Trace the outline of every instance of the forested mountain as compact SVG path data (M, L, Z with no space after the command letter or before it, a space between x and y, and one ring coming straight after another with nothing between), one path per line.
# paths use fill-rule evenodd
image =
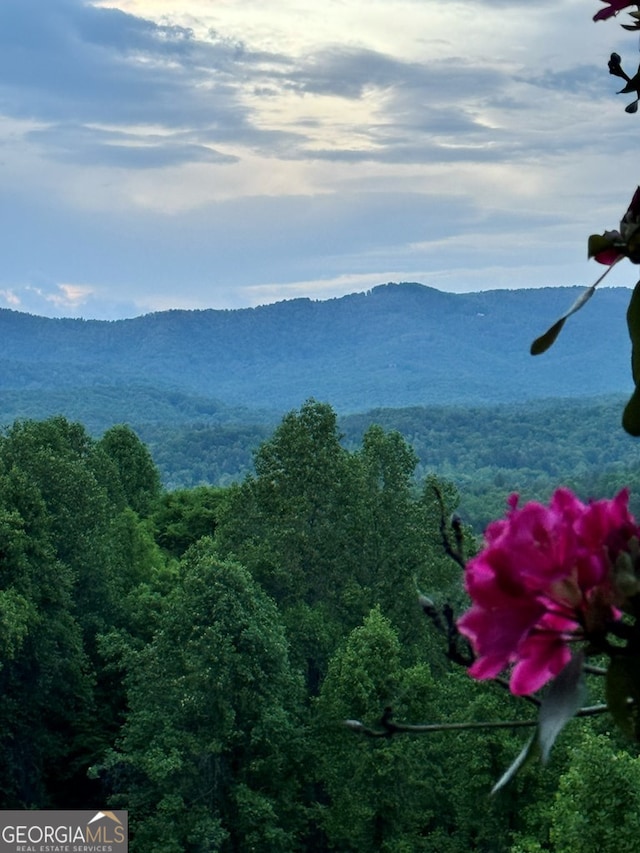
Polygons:
M358 450L369 427L376 424L402 435L416 455L415 479L418 483L431 473L451 481L461 492L461 512L478 531L493 517L502 513L507 493L517 491L527 498L545 498L558 483L572 484L585 497L612 493L626 483L632 485L632 507L640 517L640 442L620 428L620 417L625 397L609 396L578 399L564 398L491 406L440 406L381 409L338 417L342 445L349 450ZM277 425L268 418L263 422L208 423L204 422L133 425L150 450L167 489L187 488L210 484L226 486L253 471L254 452L273 432Z
M0 309L0 419L9 424L18 413L38 418L60 412L77 419L79 406L94 419L99 430L110 426L99 413L109 410L115 421L169 421L183 408L207 418L224 418L227 405L269 409L279 415L310 397L327 400L342 413L362 411L376 407L503 402L630 391L629 346L625 323L628 289L605 289L568 325L551 352L533 359L529 354L529 343L574 301L579 288L552 288L461 294L450 294L417 284L387 284L362 293L324 301L297 299L251 309L161 312L123 321L91 321L42 318Z
M128 808L132 853L234 853L253 850L268 853L444 853L610 853L635 849L640 825L640 772L636 746L621 742L606 716L573 721L563 733L544 772L527 769L493 799L486 793L523 747L519 728L433 733L423 738L364 738L340 724L347 718L378 729L384 721L440 722L530 721L534 710L495 685L475 684L456 660L469 651L441 620L466 607L459 569L444 539L453 536L468 558L478 546L474 534L503 511L508 492L543 498L562 481L583 497L608 495L629 483L633 510L640 517L640 444L619 427L623 401L630 391L629 348L624 323L628 291L602 291L598 312L586 310L571 322L550 354L532 360L527 346L576 296L571 289L453 296L406 284L319 304L303 300L238 312L171 312L114 323L51 320L0 311L0 403L5 429L0 432L0 808ZM417 589L429 594L441 619L428 621L417 605ZM583 814L591 815L590 848L580 847ZM590 699L602 699L597 678ZM455 509L463 523L448 527Z
M123 321L51 320L3 310L0 319L0 424L61 414L84 425L96 437L117 423L128 423L148 446L166 487L171 489L213 484L225 486L252 471L254 449L272 433L284 412L315 396L336 408L345 447L356 449L372 422L401 433L417 454L417 479L436 472L461 488L463 507L474 525L481 528L511 489L542 496L554 481L579 478L582 491L593 494L606 481L610 486L640 467L638 443L619 429L620 413L631 387L629 341L624 322L629 290L605 289L569 323L551 351L534 359L528 353L529 342L572 303L577 287L455 295L414 284L377 286L371 292L320 302L298 300L238 311L170 311Z

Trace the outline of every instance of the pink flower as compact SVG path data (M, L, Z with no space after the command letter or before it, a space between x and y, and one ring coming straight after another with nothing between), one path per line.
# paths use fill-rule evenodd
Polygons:
M627 547L629 540L639 531L628 509L628 492L624 489L612 500L602 500L584 504L569 489L561 488L554 493L548 507L532 501L519 509L517 496L511 496L508 516L489 525L485 534L485 547L466 567L465 584L473 606L458 620L458 628L471 642L477 658L468 671L477 679L493 678L512 664L510 686L512 692L519 695L533 693L559 672L570 659L569 643L581 639L603 636L609 623L618 617L610 578L611 560Z
M640 226L640 187L638 187L620 223L620 230L607 231L602 235L592 235L589 239L589 256L593 258L600 263L610 266L622 257L627 257L634 263L640 262L640 254L638 246L638 238Z
M608 5L595 14L593 18L594 21L605 20L616 15L625 8L631 6L638 5L637 0L604 0Z

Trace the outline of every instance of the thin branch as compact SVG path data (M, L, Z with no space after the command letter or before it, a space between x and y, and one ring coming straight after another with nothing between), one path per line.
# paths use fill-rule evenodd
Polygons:
M388 722L383 729L377 730L366 726L358 720L345 720L344 725L351 730L373 738L390 737L395 734L416 734L441 731L457 731L477 729L490 729L524 727L537 726L537 720L481 722L453 723L419 724L415 725L409 724Z
M449 660L461 666L468 667L473 663L474 657L470 644L459 632L453 608L446 602L442 610L442 615L446 622L447 629L446 634L448 648L446 654ZM459 641L463 641L463 650L461 651L459 647Z
M391 708L386 708L380 722L382 728L378 729L371 728L358 720L350 719L343 722L344 726L355 732L373 738L389 738L396 734L419 734L446 731L482 730L530 727L538 726L538 720L519 720L449 723L419 724L395 723L392 719L392 712ZM599 704L591 706L586 706L578 710L574 716L579 717L589 717L598 715L608 712L607 704Z
M601 676L607 676L607 669L597 666L588 664L584 664L583 667L584 672L590 674Z
M597 704L599 705L586 706L578 710L574 716L579 717L583 717L594 716L602 714L608 712L608 706L605 704Z
M458 630L454 612L451 606L445 602L440 611L431 599L426 595L418 593L418 602L424 613L432 622L438 631L445 636L447 643L446 655L448 659L457 664L468 667L472 664L474 659L468 641L464 640L464 651L459 650L459 641L463 639Z
M437 499L440 511L440 515L439 528L444 550L448 556L452 559L464 570L466 566L463 553L463 532L461 522L458 516L454 516L451 523L454 532L455 542L455 550L451 543L447 529L446 511L442 494L440 490L434 483L432 487Z
M454 533L456 552L462 558L463 568L465 563L464 558L464 532L461 519L456 513L451 520L451 527Z

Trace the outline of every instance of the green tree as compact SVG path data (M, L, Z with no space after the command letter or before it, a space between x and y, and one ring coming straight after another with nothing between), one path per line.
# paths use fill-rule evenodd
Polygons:
M558 789L551 811L551 837L554 853L633 853L637 850L640 833L640 759L627 748L621 750L613 743L611 734L599 735L585 733L572 752L568 767L561 777Z
M51 525L44 501L26 473L16 468L6 471L0 459L0 674L0 804L2 808L24 808L78 805L80 796L87 800L92 793L83 776L83 767L96 746L93 731L96 711L93 699L91 670L82 645L81 631L74 614L74 575L68 566L57 559L51 536Z
M117 749L107 760L102 776L114 791L113 801L127 806L136 817L131 850L143 853L151 849L168 853L206 851L294 851L296 835L301 831L302 812L298 803L298 760L301 750L298 716L301 683L289 666L287 645L275 606L240 565L218 560L210 540L203 539L189 551L182 562L179 580L168 596L154 638L142 650L129 650L127 688L130 709Z
M340 721L354 718L375 726L387 707L404 716L426 704L435 689L427 666L404 668L402 662L402 651L397 632L377 607L350 635L345 645L332 659L317 702L318 722L317 751L320 778L326 788L330 800L319 816L332 848L348 853L370 853L427 850L425 835L434 816L433 780L425 765L426 742L400 738L366 739L339 727Z
M98 443L98 447L114 462L117 470L127 504L142 517L146 516L150 513L161 493L160 476L149 451L131 428L123 423L112 427L106 431Z
M336 415L329 405L310 400L299 411L287 414L271 438L260 446L255 457L256 476L247 478L239 489L233 490L221 536L223 545L237 552L269 593L283 606L302 601L310 603L335 601L344 585L347 574L339 560L341 548L336 546L349 511L350 472L349 455L340 443Z
M435 731L420 735L399 734L383 737L368 737L340 726L342 720L358 720L374 731L384 732L383 719L391 713L391 721L439 724L531 719L532 709L495 687L475 683L463 670L453 669L434 678L431 668L419 659L417 647L411 663L392 623L376 607L332 658L316 704L317 722L315 747L318 755L319 780L326 790L327 804L319 808L319 821L327 833L330 846L346 853L359 851L428 851L432 853L466 853L471 849L485 853L507 853L516 835L521 843L539 829L539 812L529 815L527 810L543 796L550 797L558 781L553 769L541 777L523 774L495 797L489 797L490 790L523 747L523 735L520 729Z
M162 548L175 557L181 557L191 545L204 536L213 536L216 529L220 506L226 495L223 489L205 486L200 486L190 489L182 489L166 493L158 500L152 517L155 530L156 539Z
M106 489L97 476L96 470L104 472L101 455L96 453L94 443L80 424L73 424L60 417L41 422L25 421L16 423L0 440L0 455L7 469L21 471L37 492L43 502L49 540L57 560L64 564L78 577L72 591L78 608L78 619L83 628L87 641L107 624L107 614L111 606L107 566L108 530L112 506Z
M259 446L255 460L256 474L230 490L222 507L216 536L220 553L234 557L248 567L252 574L280 606L297 663L305 666L311 691L315 692L329 657L344 630L358 623L364 611L364 599L356 571L360 558L354 535L354 459L340 444L336 415L329 405L310 400L298 411L286 415L270 440Z
M358 523L354 527L354 536L358 536L359 578L366 591L369 608L379 603L383 611L400 631L403 645L424 634L424 620L416 603L416 585L422 582L431 555L426 551L421 510L414 493L413 473L417 462L415 453L398 432L386 432L379 426L373 425L365 432L361 450L355 453L358 470L360 491L356 509ZM354 477L353 491L359 487Z
M2 726L7 772L6 803L75 805L87 801L86 767L108 746L121 720L125 700L116 672L110 671L98 649L100 634L117 628L140 640L148 635L153 616L147 592L157 586L157 576L164 572L164 558L135 513L114 499L116 470L80 424L71 424L62 417L43 422L18 422L0 438L0 519L0 605L6 625L0 677L0 714L7 724ZM25 774L29 784L19 781L20 772Z

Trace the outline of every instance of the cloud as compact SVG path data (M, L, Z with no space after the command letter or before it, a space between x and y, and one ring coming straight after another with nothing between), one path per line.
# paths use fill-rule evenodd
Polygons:
M100 295L91 285L81 284L57 283L36 274L31 282L5 289L0 289L0 306L39 316L112 319L138 315L145 312L145 305L130 300L114 299L110 296Z
M239 99L239 83L251 65L265 60L261 53L254 56L241 45L219 37L208 41L196 39L191 31L183 27L162 25L110 8L99 8L74 0L52 0L44 4L37 0L4 0L0 7L0 98L5 115L59 124L151 127L198 131L201 135L199 142L239 140L251 143L270 140L272 135L253 127ZM267 59L273 65L280 61L272 54ZM196 147L192 152L198 161L202 152ZM152 156L162 144L157 140Z
M189 163L207 162L220 164L237 162L238 158L192 140L198 139L191 133L143 134L88 126L69 122L29 131L25 135L26 142L33 142L45 152L47 156L76 165L90 166L95 165L132 169L142 169L161 168Z
M0 96L4 115L42 124L24 138L46 156L80 164L146 169L202 162L221 164L235 162L248 149L284 160L315 156L319 158L388 163L430 163L470 159L478 162L516 156L535 144L530 135L516 144L508 127L486 121L486 110L532 112L536 107L531 88L597 98L606 95L606 79L591 65L538 72L507 66L504 61L455 56L414 61L358 45L327 45L300 56L254 48L212 32L204 39L185 26L161 24L109 7L97 7L75 0L4 0L0 7ZM365 126L359 113L350 124L345 119L343 138L353 133L368 142L365 147L335 141L330 148L321 143L332 133L327 118L304 117L304 104L313 99L329 98L370 103L371 114ZM297 108L281 106L292 95L298 98Z
M610 97L611 91L610 79L603 73L603 69L594 64L589 65L578 65L559 70L546 69L540 73L519 74L516 78L539 88L568 94L572 96L580 95L585 97L599 100Z
M103 316L180 305L199 307L305 291L321 293L389 277L434 279L452 288L489 286L494 281L534 282L536 263L565 277L577 258L582 265L587 233L615 227L635 187L635 134L605 66L610 44L599 40L602 63L591 47L605 33L571 0L480 0L477 4L395 0L307 5L307 0L265 0L260 4L175 4L185 18L150 20L159 3L130 0L124 10L73 0L1 0L0 15L0 214L6 226L0 232L0 304L26 306L24 310ZM196 19L200 8L213 16L217 30ZM313 22L323 19L323 39L316 40ZM362 27L343 26L361 17ZM298 24L310 17L302 36Z
M317 52L288 72L288 85L301 92L338 96L348 98L359 98L370 88L374 87L381 90L402 89L421 90L425 99L433 98L437 101L455 101L478 92L483 92L504 80L505 75L495 68L472 64L459 57L446 60L425 61L421 63L399 59L374 50L347 46L334 46Z
M300 55L256 47L211 31L205 37L189 27L154 21L110 7L94 6L80 0L4 0L0 7L0 101L5 116L38 123L23 136L35 156L81 167L157 170L201 163L219 167L245 161L250 153L287 163L322 161L361 164L414 165L505 162L538 156L551 148L551 139L536 126L540 99L544 98L557 116L562 99L567 99L567 115L556 126L555 149L588 147L591 139L578 131L571 114L589 100L593 105L607 96L608 77L593 65L577 64L539 70L516 65L502 57L426 54L420 61L352 43L320 45ZM350 115L348 103L360 104ZM323 113L320 104L332 102ZM522 5L531 15L531 3Z

